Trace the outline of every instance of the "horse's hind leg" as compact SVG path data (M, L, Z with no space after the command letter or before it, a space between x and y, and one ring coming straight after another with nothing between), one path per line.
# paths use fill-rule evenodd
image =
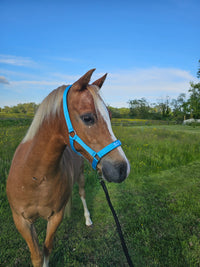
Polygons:
M28 246L31 254L31 258L33 266L36 267L40 267L42 266L43 258L42 253L40 250L37 236L34 225L24 218L24 217L13 212L13 217L16 227L27 243Z
M85 179L83 174L82 172L77 182L79 186L79 194L82 201L83 206L84 210L84 214L86 222L84 223L88 226L91 226L93 224L91 219L90 216L89 210L88 210L85 197L85 187L84 189L85 183Z
M43 267L48 267L50 253L51 253L53 246L53 242L54 236L58 227L60 224L62 220L64 212L64 210L63 208L60 212L53 215L49 218L47 225L47 230L46 237L44 245L44 260Z

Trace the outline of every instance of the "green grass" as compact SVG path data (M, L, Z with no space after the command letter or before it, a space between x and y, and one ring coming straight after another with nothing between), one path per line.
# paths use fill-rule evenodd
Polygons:
M199 129L194 132L190 132L188 127L178 126L160 126L156 127L154 126L152 127L135 127L130 129L127 127L113 128L117 135L118 131L119 133L118 138L122 141L123 147L130 162L134 173L135 178L139 175L154 173L174 167L187 164L192 161L200 159L200 152L199 139L200 141Z
M30 113L31 114L27 113L26 114L24 113L10 113L0 112L0 119L12 119L10 118L15 119L20 119L18 118L25 119L30 118L31 120L34 116L34 114Z
M175 125L176 123L176 121L163 120L159 120L141 119L123 118L112 118L112 124L116 126L130 126L128 127L137 126L147 126L158 125L156 126L163 125Z
M200 137L200 127L193 128L186 126L142 126L138 127L114 127L115 134L122 142L124 150L131 163L131 173L123 184L107 184L111 199L118 215L131 257L135 266L178 266L200 266ZM72 217L64 219L56 234L53 251L50 260L50 266L127 266L112 216L95 172L86 164L85 168L87 201L94 227L90 228L85 227L82 204L79 198L77 185L73 191ZM14 151L27 130L27 126L9 126L0 128L0 242L0 266L4 267L11 266L31 266L29 252L25 242L15 228L5 192L5 184ZM45 236L45 221L39 220L36 224L41 246Z

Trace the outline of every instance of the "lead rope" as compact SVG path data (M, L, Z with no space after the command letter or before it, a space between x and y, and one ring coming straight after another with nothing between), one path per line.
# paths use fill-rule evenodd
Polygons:
M125 242L121 228L118 218L111 202L107 188L103 180L101 179L100 178L100 183L103 189L106 196L107 201L114 218L116 225L117 229L120 239L123 250L127 260L128 264L130 267L134 267L134 266L131 259Z

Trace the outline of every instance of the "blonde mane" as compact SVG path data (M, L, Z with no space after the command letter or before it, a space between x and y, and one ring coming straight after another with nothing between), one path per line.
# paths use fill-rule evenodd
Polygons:
M67 86L64 85L54 90L43 100L38 109L30 126L22 142L23 143L24 143L32 139L33 139L39 128L42 124L44 120L45 119L49 117L50 115L53 116L57 115L59 113L61 104L62 102L63 94L64 90Z

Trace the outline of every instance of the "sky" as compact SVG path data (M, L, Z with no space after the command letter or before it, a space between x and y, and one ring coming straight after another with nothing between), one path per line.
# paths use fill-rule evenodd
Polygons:
M180 93L187 93L191 82L197 82L196 74L199 67L198 61L200 57L200 29L199 24L200 0L108 0L94 1L86 0L82 1L54 0L0 0L0 107L16 105L22 103L34 102L38 104L54 89L64 84L72 84L89 70L96 67L91 82L108 73L107 78L101 90L106 104L116 107L128 107L128 100L144 98L153 103L159 99L170 98L177 98Z

